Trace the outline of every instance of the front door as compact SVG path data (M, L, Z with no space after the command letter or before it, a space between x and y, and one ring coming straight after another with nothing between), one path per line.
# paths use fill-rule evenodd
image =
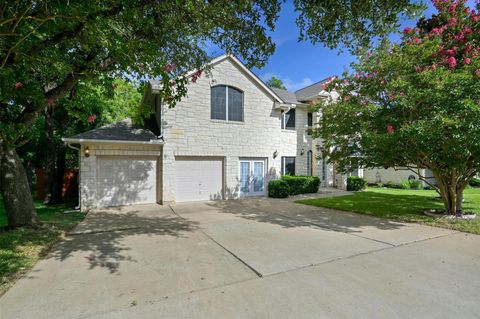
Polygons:
M243 159L239 161L239 169L240 191L240 196L263 196L265 193L265 160L261 159Z

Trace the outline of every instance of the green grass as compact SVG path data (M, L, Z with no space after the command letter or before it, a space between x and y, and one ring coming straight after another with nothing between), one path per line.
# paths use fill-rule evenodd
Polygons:
M39 217L43 224L40 228L36 230L26 227L17 229L10 231L0 231L0 296L10 287L18 277L34 265L36 261L52 247L56 243L62 239L65 231L72 229L84 217L84 213L71 213L67 214L63 213L66 210L73 209L69 205L59 205L47 206L36 200L35 204ZM7 218L2 199L0 196L0 227L7 226Z
M352 212L384 218L410 222L418 222L440 227L448 228L471 233L480 234L480 216L473 220L447 220L443 218L436 218L425 216L422 212L428 209L443 209L443 204L434 190L412 190L381 188L370 188L363 192L357 192L351 195L337 197L310 199L295 201L298 203ZM465 189L464 198L464 210L480 213L480 189L477 188Z

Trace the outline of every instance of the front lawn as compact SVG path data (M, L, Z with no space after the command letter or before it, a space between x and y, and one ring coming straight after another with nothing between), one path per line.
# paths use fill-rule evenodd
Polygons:
M428 209L442 209L443 205L436 192L432 190L411 190L380 188L370 188L363 192L357 192L351 195L337 197L310 199L295 201L298 203L347 211L379 217L411 222L419 222L435 226L454 229L461 231L480 234L480 216L473 220L458 220L460 221L441 219L425 216L422 212ZM475 188L465 190L464 197L464 210L480 213L480 189Z
M66 214L63 212L73 208L67 205L63 205L45 206L39 201L35 203L39 217L44 224L39 230L34 230L30 228L22 228L11 231L0 231L0 296L10 287L19 276L34 265L36 261L52 247L56 243L62 239L64 232L70 230L83 219L84 214L78 212ZM2 198L0 196L0 229L7 225L6 213L3 204Z

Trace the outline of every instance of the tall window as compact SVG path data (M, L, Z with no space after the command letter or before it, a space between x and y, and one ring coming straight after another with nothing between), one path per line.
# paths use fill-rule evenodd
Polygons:
M282 168L281 166L282 175L289 175L294 176L295 174L295 157L282 157Z
M211 88L211 119L231 121L243 121L244 108L243 103L243 92L235 88L228 86L223 85L219 85Z
M282 124L281 128L283 129L290 130L295 130L295 109L292 109L287 112L283 112L282 115Z
M308 127L312 127L313 125L313 114L310 112L308 112L307 115L307 125Z

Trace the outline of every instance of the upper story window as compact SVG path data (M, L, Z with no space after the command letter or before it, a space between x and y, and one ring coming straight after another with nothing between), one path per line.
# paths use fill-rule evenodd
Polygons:
M211 119L219 120L234 121L243 121L244 111L243 92L235 88L229 86L223 85L219 85L211 88Z
M282 115L282 119L281 128L285 130L295 130L295 109L291 109L287 112L283 112Z
M308 127L312 127L313 125L313 116L312 112L308 112L307 115L307 125Z

